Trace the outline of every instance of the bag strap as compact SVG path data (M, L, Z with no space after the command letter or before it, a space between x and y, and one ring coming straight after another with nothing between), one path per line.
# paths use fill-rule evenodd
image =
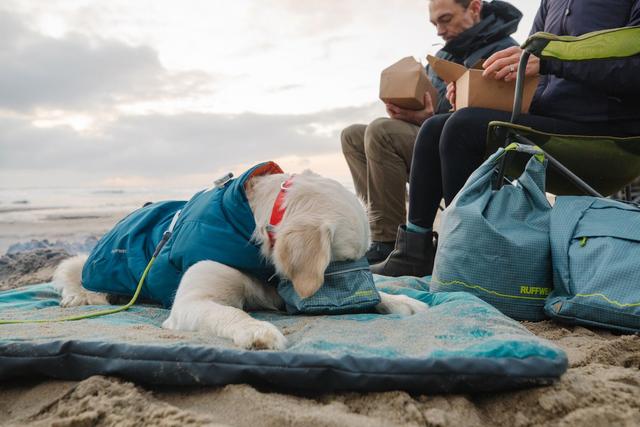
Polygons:
M504 172L513 152L519 152L529 154L544 166L546 157L544 151L539 147L535 145L529 145L517 143L514 142L503 148L500 148L496 154L495 158L498 162L498 166L496 170L497 178L493 182L493 189L498 190L504 185Z
M515 151L529 154L536 158L540 163L544 163L545 158L545 154L543 150L539 147L534 145L527 145L516 143L512 143L503 149L507 152Z

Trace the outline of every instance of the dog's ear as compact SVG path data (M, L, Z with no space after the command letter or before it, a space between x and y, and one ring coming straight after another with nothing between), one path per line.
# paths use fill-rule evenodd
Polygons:
M290 224L277 231L273 257L277 269L291 281L296 292L302 299L313 295L322 285L324 281L324 273L331 259L331 241L332 231L330 226L324 224L319 226L306 223Z

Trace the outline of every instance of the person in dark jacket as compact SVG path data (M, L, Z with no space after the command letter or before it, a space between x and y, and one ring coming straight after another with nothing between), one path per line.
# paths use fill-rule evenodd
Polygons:
M454 113L437 115L424 122L418 134L414 150L410 181L410 198L408 222L398 228L395 249L385 261L371 267L374 273L392 276L407 275L423 276L431 273L435 249L432 227L442 197L448 205L471 174L483 162L488 122L495 120L509 121L511 113L479 108L464 108ZM528 114L519 116L518 123L545 132L561 134L628 136L640 135L640 79L637 74L640 69L640 57L586 62L565 62L540 60L532 55L527 66L526 74L530 76L540 75L540 81ZM577 36L597 30L640 25L640 0L542 0L531 33L542 31L559 35ZM513 81L516 76L521 49L514 46L492 55L483 64L485 77ZM455 103L455 85L449 84L448 98Z
M378 118L368 125L358 124L347 127L341 134L342 149L350 169L358 195L368 203L373 244L366 255L371 264L384 260L392 250L397 227L406 220L406 184L408 180L413 148L420 125L430 116L448 112L451 106L446 97L446 85L427 65L427 72L431 82L439 93L437 102L433 103L430 97L425 94L425 108L417 111L404 109L391 104L385 105L390 118ZM446 43L436 56L470 67L494 53L517 44L510 35L516 31L522 15L520 11L508 3L502 1L484 2L480 0L429 0L430 18L439 35Z

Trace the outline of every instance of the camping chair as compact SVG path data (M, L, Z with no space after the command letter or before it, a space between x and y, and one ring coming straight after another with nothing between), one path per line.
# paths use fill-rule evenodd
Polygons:
M567 61L585 61L589 60L623 58L640 54L640 26L591 32L578 37L560 36L542 32L534 33L522 46L523 50L518 67L513 113L509 122L492 121L489 125L487 139L487 154L493 153L501 146L506 146L513 142L538 146L546 153L550 166L547 175L546 187L548 192L558 195L583 193L599 197L613 195L640 175L640 136L623 138L619 137L566 135L549 134L516 124L521 111L526 65L531 53L543 59ZM500 176L495 185L502 186L503 176L517 177L523 169L526 159L518 157L518 153L511 153L504 157L500 166ZM628 188L623 194L630 196L631 192Z
M628 185L622 190L612 197L614 198L626 200L631 201L636 204L640 205L640 176L629 185Z

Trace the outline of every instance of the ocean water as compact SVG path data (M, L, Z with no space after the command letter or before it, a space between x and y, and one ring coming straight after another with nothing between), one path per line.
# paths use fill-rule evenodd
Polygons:
M169 200L187 200L199 189L179 189L127 188L123 189L103 188L0 188L0 254L20 252L40 248L62 248L71 253L89 252L96 243L98 238L115 224L119 218L149 202Z
M18 188L0 187L0 254L17 252L40 248L54 247L63 248L71 253L89 252L100 236L107 231L121 218L130 212L141 207L144 203L171 200L189 200L196 192L204 188L40 188ZM352 183L343 183L349 190L354 191Z
M188 200L198 189L166 189L132 188L121 189L105 188L24 188L18 189L0 188L0 222L17 221L24 222L45 220L54 217L60 217L94 216L136 209L148 201L177 200Z

